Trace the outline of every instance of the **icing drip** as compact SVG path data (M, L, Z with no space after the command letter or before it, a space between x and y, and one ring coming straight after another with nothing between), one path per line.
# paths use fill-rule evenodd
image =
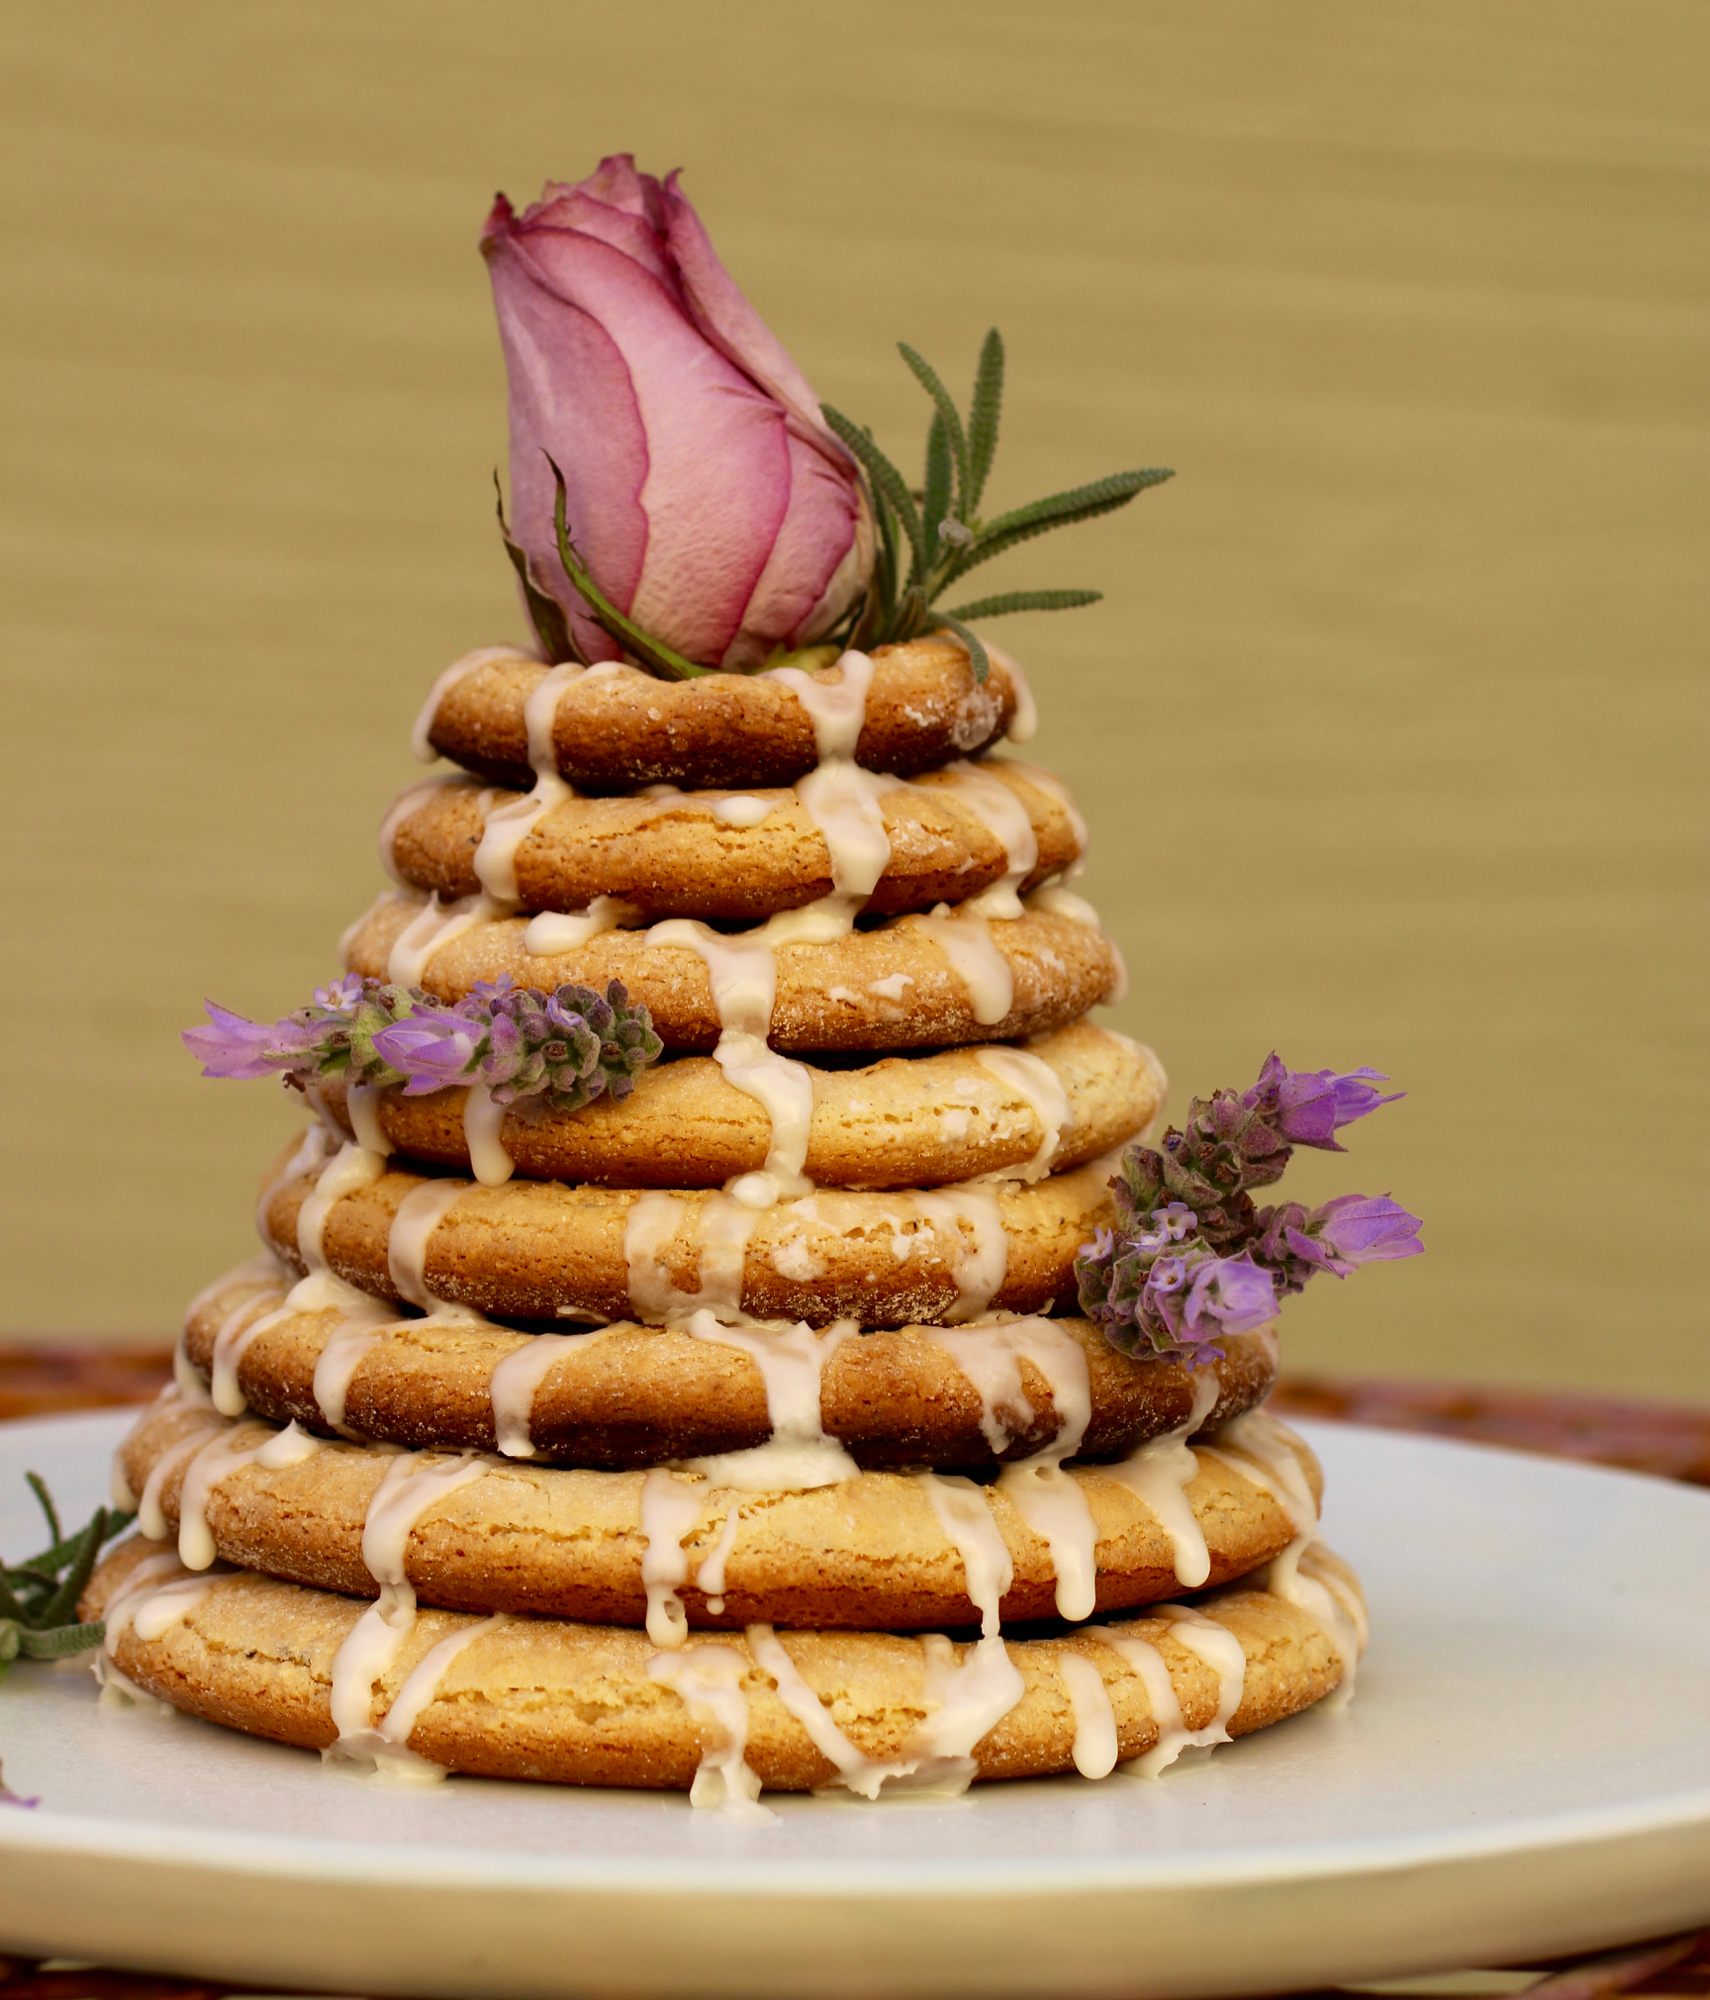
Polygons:
M1025 1357L1051 1387L1065 1457L1078 1447L1090 1417L1090 1390L1085 1353L1071 1337L1048 1319L1033 1317L956 1327L922 1328L926 1337L947 1353L981 1399L981 1430L995 1457L1004 1454L1016 1434L1031 1426L1037 1414L1024 1389L1020 1364ZM1003 1411L1012 1414L1013 1424L1004 1422Z
M1005 1019L1014 1005L1014 979L1010 964L992 940L985 915L966 902L953 911L942 903L929 915L916 914L905 920L924 931L939 947L956 976L963 982L974 1021L990 1027Z
M438 1224L468 1188L468 1183L458 1180L432 1180L415 1187L400 1203L388 1232L388 1271L399 1296L407 1303L429 1312L438 1304L426 1288L425 1265L429 1241Z
M354 1083L347 1089L347 1107L358 1147L383 1157L389 1154L390 1148L380 1123L377 1109L382 1087L377 1084Z
M975 1059L1008 1089L1021 1096L1040 1123L1042 1137L1034 1156L1021 1168L1005 1170L1003 1177L1034 1183L1046 1175L1060 1146L1063 1131L1074 1122L1066 1090L1059 1076L1044 1059L1025 1050L1006 1048L983 1048L975 1051Z
M605 1329L579 1334L537 1334L497 1364L492 1373L489 1386L497 1450L507 1458L532 1459L536 1450L531 1433L533 1401L544 1379L558 1359L587 1342L600 1338Z
M734 1549L741 1522L740 1505L733 1502L729 1507L717 1541L712 1550L700 1563L696 1576L696 1587L705 1594L707 1610L714 1616L721 1615L725 1608L724 1594L727 1564Z
M667 1467L654 1467L643 1478L639 1504L640 1530L645 1542L640 1571L646 1595L646 1630L650 1642L664 1650L680 1649L687 1637L687 1620L678 1589L687 1579L689 1558L681 1543L698 1523L708 1488L700 1482L691 1482Z
M771 1207L782 1196L807 1194L812 1187L801 1171L806 1156L813 1110L812 1079L807 1067L776 1054L767 1044L776 992L776 959L766 929L726 938L693 919L669 919L647 933L648 945L674 945L694 950L705 966L722 1032L713 1054L729 1084L762 1104L772 1126L765 1167L732 1182L730 1194L747 1208Z
M379 1323L369 1316L344 1319L330 1335L317 1357L311 1384L314 1400L324 1420L334 1431L349 1438L357 1435L346 1427L346 1406L350 1384L361 1362L395 1322L389 1318Z
M976 1768L971 1755L978 1742L1021 1701L1026 1686L1001 1637L994 1632L967 1649L959 1664L950 1641L944 1635L928 1634L921 1639L925 1660L923 1698L931 1710L910 1747L912 1752L949 1775L972 1777Z
M717 1747L704 1750L690 1792L691 1807L715 1810L732 1819L749 1822L772 1821L776 1816L759 1803L760 1780L745 1759L750 1723L748 1698L741 1684L750 1664L732 1645L706 1644L656 1657L649 1664L649 1677L674 1689L697 1722L707 1720L724 1740Z
M130 1628L137 1639L145 1644L156 1641L197 1607L210 1594L217 1580L213 1575L173 1579L147 1593L130 1615Z
M986 1489L966 1477L918 1470L913 1476L926 1495L943 1532L955 1548L964 1568L966 1593L980 1615L983 1641L995 1639L1000 1631L1000 1601L1013 1582L1013 1561L989 1508Z
M524 930L524 948L530 955L554 955L579 948L603 933L618 927L626 908L618 898L598 896L582 912L541 912L532 917Z
M1047 1378L1060 1425L1056 1438L1040 1452L1003 1467L997 1483L1031 1531L1048 1544L1056 1577L1055 1602L1059 1616L1076 1623L1092 1615L1096 1602L1096 1525L1084 1488L1062 1465L1079 1447L1091 1418L1090 1378L1084 1349L1045 1319L1014 1322L1029 1330L1019 1351Z
M1185 1488L1198 1472L1198 1462L1187 1442L1207 1420L1219 1397L1221 1386L1214 1370L1208 1366L1196 1372L1191 1412L1182 1425L1145 1443L1124 1461L1098 1466L1098 1475L1127 1487L1149 1508L1170 1542L1175 1575L1179 1583L1192 1590L1204 1586L1210 1574L1210 1558L1205 1536L1186 1499Z
M171 1530L161 1505L161 1497L168 1479L211 1441L225 1436L225 1426L217 1421L178 1442L162 1454L151 1468L138 1502L137 1521L139 1531L147 1540L160 1541L170 1536Z
M388 1774L435 1782L449 1775L448 1770L408 1750L408 1740L423 1711L435 1700L445 1676L454 1660L474 1641L514 1621L506 1614L495 1614L477 1623L451 1633L433 1645L405 1680L375 1734L392 1754L385 1756Z
M253 1462L272 1470L302 1463L323 1449L323 1441L302 1431L294 1421L281 1431L271 1432L247 1446L232 1444L229 1430L216 1434L190 1459L180 1488L178 1550L180 1560L190 1571L206 1571L219 1554L205 1514L212 1492L229 1474Z
M710 808L713 817L726 824L745 829L751 829L762 824L774 808L772 802L746 795L731 795L714 801Z
M748 1355L760 1370L764 1382L771 1436L765 1444L746 1450L690 1460L688 1465L719 1486L742 1491L804 1491L859 1477L859 1468L844 1448L822 1430L821 1381L825 1361L854 1330L850 1323L839 1323L818 1334L804 1322L783 1331L738 1328L722 1324L711 1311L693 1313L684 1330L697 1340L732 1348ZM722 1588L722 1564L717 1584L702 1579L702 1588L715 1592Z
M105 1684L110 1675L128 1690L129 1684L111 1666L118 1640L130 1629L137 1614L157 1592L172 1583L194 1586L198 1600L211 1585L212 1579L192 1575L185 1571L175 1551L168 1550L143 1558L128 1574L120 1592L108 1605L104 1615L103 1664L106 1670L97 1675ZM183 1610L188 1611L193 1605L187 1602Z
M323 1243L325 1221L334 1202L376 1182L386 1170L386 1155L372 1152L355 1143L345 1144L317 1178L315 1188L303 1202L298 1213L296 1235L299 1254L310 1275L328 1270Z
M1018 919L1023 913L1018 887L1036 867L1039 846L1030 815L1015 793L988 770L964 760L946 765L945 774L954 778L954 796L1006 850L1006 875L963 906L968 910L1003 919Z
M416 1595L404 1572L410 1534L431 1505L489 1472L488 1463L472 1454L403 1453L394 1456L368 1505L362 1537L362 1559L380 1589L378 1601L366 1608L336 1653L332 1664L330 1706L337 1737L322 1753L326 1759L368 1763L376 1770L413 1771L419 1760L385 1739L373 1724L373 1691L410 1639L416 1622Z
M1143 1778L1156 1778L1188 1748L1208 1748L1230 1740L1227 1724L1238 1708L1244 1687L1245 1657L1236 1636L1204 1615L1181 1605L1158 1606L1153 1615L1170 1621L1175 1639L1211 1667L1219 1681L1218 1705L1210 1722L1198 1730L1187 1729L1166 1661L1157 1647L1143 1638L1092 1628L1094 1634L1117 1652L1142 1681L1159 1735L1151 1749L1121 1765L1124 1772Z
M528 697L523 708L529 757L536 781L531 791L488 813L473 862L476 878L494 902L514 907L519 899L515 862L521 846L545 814L575 794L559 773L554 738L554 719L564 691L585 669L577 662L566 662L551 667Z
M429 896L416 915L397 937L388 955L387 978L391 983L407 987L421 986L428 962L435 952L478 925L505 914L504 908L485 893L471 895L443 905L436 893Z
M986 1190L967 1187L913 1192L909 1198L930 1227L949 1265L959 1300L944 1316L949 1324L979 1320L1002 1285L1007 1271L1008 1244L995 1198ZM967 1242L960 1225L968 1223L973 1241Z
M1037 707L1026 676L1021 668L1007 653L992 645L989 640L982 640L989 659L996 661L1008 673L1015 690L1015 709L1005 736L1008 741L1019 746L1032 741L1037 729Z
M429 738L441 701L456 685L482 667L498 660L531 658L512 646L480 647L468 653L442 671L435 681L415 720L411 734L411 746L414 754L422 763L432 763L438 755Z
M1077 1770L1086 1778L1103 1779L1116 1765L1119 1746L1113 1706L1097 1665L1083 1654L1064 1650L1057 1655L1056 1663L1070 1701L1074 1725L1072 1756Z
M886 1780L908 1776L919 1767L919 1757L883 1762L870 1759L855 1746L833 1719L830 1711L808 1685L770 1625L758 1624L748 1627L744 1638L755 1663L774 1680L781 1705L802 1727L814 1745L837 1770L837 1784L868 1799L877 1798Z
M669 1323L705 1308L728 1320L741 1317L744 1264L748 1242L759 1220L756 1212L727 1195L716 1194L698 1203L685 1202L670 1193L645 1192L632 1205L626 1222L625 1243L629 1296L634 1314L645 1323ZM696 1243L695 1266L701 1288L693 1293L678 1290L663 1262L663 1253L686 1223Z
M505 1108L495 1101L492 1088L478 1080L467 1087L462 1122L473 1173L482 1186L501 1186L510 1180L514 1162L501 1141Z
M1025 908L1030 911L1057 916L1093 929L1101 929L1101 921L1095 908L1090 902L1064 887L1056 880L1031 892L1025 899Z
M283 1316L283 1308L276 1296L263 1295L245 1302L223 1318L215 1334L210 1365L211 1387L207 1399L222 1416L237 1417L247 1408L247 1401L237 1381L238 1368L245 1351L257 1335Z
M764 676L790 688L809 717L815 732L816 752L820 761L855 758L865 718L868 696L875 668L869 655L847 650L835 664L841 677L833 684L823 672L815 674L800 668L782 667L769 670Z
M429 801L448 788L467 786L469 781L462 771L453 771L419 781L407 788L394 799L383 817L378 839L378 853L382 869L395 884L407 890L410 886L399 871L395 854L396 835L405 820Z
M842 759L823 762L794 786L802 805L827 844L833 890L815 906L836 913L847 928L876 887L891 859L891 844L879 802L884 792L898 788L902 781L891 776L869 772Z

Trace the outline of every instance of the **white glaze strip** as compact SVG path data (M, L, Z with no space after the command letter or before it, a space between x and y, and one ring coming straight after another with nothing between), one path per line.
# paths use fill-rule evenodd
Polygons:
M719 1644L701 1644L683 1651L657 1655L649 1664L649 1677L675 1690L699 1726L710 1724L716 1740L704 1750L690 1792L690 1806L744 1822L771 1822L776 1816L759 1803L760 1780L745 1760L750 1723L748 1698L741 1684L750 1663L735 1647Z

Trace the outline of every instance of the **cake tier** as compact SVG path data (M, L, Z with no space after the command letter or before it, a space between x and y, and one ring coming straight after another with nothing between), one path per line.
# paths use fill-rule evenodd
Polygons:
M185 1357L204 1382L221 1376L223 1409L246 1404L263 1417L324 1432L346 1425L360 1436L405 1446L490 1449L547 1462L619 1469L761 1446L775 1433L764 1355L675 1328L619 1324L585 1334L541 1335L433 1316L377 1324L332 1305L289 1308L283 1275L243 1267L208 1289L189 1311L184 1334ZM1089 1321L1067 1319L977 1327L914 1327L814 1339L821 1352L792 1358L817 1372L819 1425L864 1467L982 1467L1042 1450L1085 1416L1077 1450L1093 1459L1117 1456L1188 1422L1203 1375L1178 1358L1119 1355ZM1275 1377L1275 1344L1268 1331L1225 1339L1223 1359L1209 1365L1218 1393L1202 1423L1218 1425L1263 1401ZM1057 1408L1066 1341L1084 1356L1085 1383L1070 1381Z
M214 1558L351 1597L376 1596L374 1522L389 1519L391 1560L421 1602L449 1609L564 1617L631 1626L739 1629L751 1622L899 1631L976 1625L984 1608L1009 1622L1125 1609L1246 1575L1283 1554L1314 1515L1322 1477L1308 1447L1260 1411L1241 1418L1225 1452L1214 1434L1169 1467L1162 1449L1108 1466L1010 1466L990 1486L932 1473L866 1472L802 1490L790 1489L792 1458L697 1461L708 1469L611 1472L534 1465L472 1454L398 1454L380 1446L322 1441L169 1397L143 1414L118 1455L145 1529L179 1526L183 1554L199 1567Z
M812 802L793 789L675 792L653 797L571 797L529 809L521 832L524 792L488 789L467 776L427 781L399 795L385 819L381 837L381 859L397 881L451 901L495 886L525 911L581 912L599 897L617 898L637 920L677 916L755 922L837 893L848 842L873 847L855 902L872 915L892 915L968 899L1002 882L1025 893L1074 865L1084 850L1084 834L1060 787L1030 766L998 758L973 766L963 763L909 781L858 772L829 778Z
M322 1167L296 1168L300 1149L283 1155L257 1213L264 1244L300 1273L323 1261L337 1276L374 1298L462 1304L487 1315L532 1321L637 1319L658 1322L702 1306L727 1315L825 1324L845 1318L871 1328L975 1318L991 1309L1026 1314L1074 1301L1074 1256L1113 1215L1108 1163L1093 1164L1028 1185L1012 1182L931 1192L820 1192L757 1210L714 1190L640 1191L524 1180L488 1187L425 1177L369 1156L379 1176L342 1193L317 1186ZM427 1229L408 1291L400 1287L394 1226L411 1196ZM312 1196L313 1241L306 1250L301 1219Z
M804 1065L813 1095L803 1171L816 1184L845 1188L929 1188L1007 1171L1028 1180L1095 1160L1143 1130L1162 1110L1167 1081L1154 1054L1124 1037L1081 1021L1025 1048L961 1049L843 1069ZM767 1165L774 1122L757 1098L733 1086L714 1059L689 1056L645 1070L622 1102L606 1098L574 1111L553 1110L542 1100L526 1100L504 1113L498 1140L522 1177L634 1187L718 1187ZM468 1092L462 1086L414 1097L395 1086L371 1100L380 1131L391 1152L469 1172L470 1152L464 1120ZM355 1136L342 1077L320 1090L326 1111L347 1135Z
M354 1701L343 1748L395 1760L412 1752L442 1768L493 1777L688 1790L704 1768L730 1785L801 1791L838 1781L869 1792L888 1771L992 1779L1081 1771L1103 1777L1118 1758L1161 1762L1187 1744L1238 1737L1302 1711L1335 1690L1349 1671L1330 1629L1297 1603L1240 1584L1195 1602L1054 1637L970 1644L868 1633L751 1630L661 1656L639 1632L539 1619L490 1621L428 1610ZM138 1537L106 1556L84 1597L84 1617L109 1616L109 1657L130 1683L190 1714L285 1743L328 1750L341 1735L334 1714L335 1662L364 1612L356 1601L239 1571L139 1587L136 1575L172 1567ZM1352 1614L1361 1608L1351 1571L1317 1548L1302 1560Z
M790 675L720 673L682 682L663 681L637 668L607 665L577 678L557 706L551 730L558 771L585 792L618 792L658 782L694 788L793 784L821 761L815 722ZM1013 727L1017 741L1031 731L1031 707L1010 664L994 656L986 684L976 684L963 647L939 637L876 648L854 760L867 769L910 775L985 749ZM534 778L525 705L548 671L540 660L494 647L469 656L442 675L417 724L417 743L497 783L527 788ZM827 690L842 686L842 668L832 664L811 677Z
M974 915L902 917L822 943L779 942L769 947L777 981L767 1040L785 1053L928 1048L1022 1039L1066 1026L1121 990L1121 960L1089 913L1059 914L1045 904L1060 892L1044 891L1018 920L989 920ZM651 1012L655 1030L669 1049L710 1052L723 1030L710 966L739 941L677 919L669 941L645 930L607 929L565 948L530 950L529 941L553 943L555 933L538 929L575 919L494 917L478 900L453 909L388 893L351 927L343 941L348 969L365 976L423 988L441 1001L464 999L478 982L511 978L519 987L548 992L567 982L604 989L614 979Z

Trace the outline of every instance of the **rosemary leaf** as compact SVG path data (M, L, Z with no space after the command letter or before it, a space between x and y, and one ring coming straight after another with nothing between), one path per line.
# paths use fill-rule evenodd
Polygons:
M888 503L909 542L913 556L913 566L908 581L915 582L925 575L929 562L919 514L904 478L879 448L869 433L857 426L830 405L820 405L828 425L863 464L879 495Z
M1104 595L1101 591L1069 589L1065 590L1023 590L991 596L955 607L949 612L935 614L946 619L953 616L964 620L985 619L1022 611L1048 611L1076 608L1100 601Z
M995 327L989 330L981 350L970 406L968 433L968 477L962 500L964 518L970 521L975 517L991 467L997 441L1002 400L1005 356L1000 332Z
M561 563L571 583L603 629L658 678L686 680L718 670L693 663L650 636L607 600L581 562L570 539L566 514L567 490L562 471L549 456L556 486L554 520Z
M57 1591L38 1611L33 1622L38 1629L47 1630L63 1624L72 1614L92 1572L97 1554L105 1537L107 1513L104 1508L98 1510L78 1539L78 1551Z
M1137 493L1172 476L1168 470L1155 470L1120 475L1038 501L1001 517L989 524L948 570L943 581L947 584L979 565L1040 534L1102 515L1128 504Z
M961 419L954 402L939 376L917 351L906 343L898 342L899 351L910 369L936 404L938 417L954 463L962 515L966 515L970 482L970 459ZM936 522L927 526L927 551L932 552L936 536ZM928 494L931 490L931 439L929 434L928 457Z
M968 647L975 682L982 684L988 679L989 661L984 648L974 631L954 614L935 610L930 614L933 621L954 631Z
M26 1473L26 1480L47 1520L51 1541L56 1545L62 1542L64 1536L57 1512L45 1483L40 1474L30 1471Z
M942 417L936 413L929 428L926 458L926 473L923 500L923 533L929 549L936 549L939 542L939 528L949 512L952 490L952 460L951 447Z
M104 1636L104 1622L62 1624L51 1630L25 1630L19 1633L19 1652L22 1657L33 1659L55 1659L71 1656L98 1645Z

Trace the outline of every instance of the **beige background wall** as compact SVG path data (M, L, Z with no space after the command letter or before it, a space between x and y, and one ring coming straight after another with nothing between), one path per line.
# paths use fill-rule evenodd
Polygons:
M1009 339L1013 401L993 492L1000 505L1130 464L1174 464L1175 484L1012 565L1010 581L1102 585L1096 610L999 628L1030 664L1045 714L1038 752L1074 784L1096 829L1089 891L1128 951L1135 988L1118 1021L1158 1044L1180 1089L1247 1080L1273 1043L1298 1065L1377 1063L1413 1093L1301 1179L1308 1193L1390 1189L1428 1217L1429 1256L1307 1297L1289 1315L1295 1365L1586 1383L1710 1399L1704 1318L1701 817L1705 420L1706 11L1698 0L1221 0L686 5L71 5L6 13L1 541L6 725L4 1325L13 1332L167 1333L185 1295L246 1250L251 1183L288 1117L269 1087L202 1084L174 1040L206 994L265 1015L299 1003L378 884L371 834L409 763L405 730L430 676L459 651L520 630L491 521L490 469L503 448L503 382L475 235L495 186L521 199L623 147L657 171L678 163L727 260L823 393L913 454L925 407L890 346L907 336L960 382L993 318Z

